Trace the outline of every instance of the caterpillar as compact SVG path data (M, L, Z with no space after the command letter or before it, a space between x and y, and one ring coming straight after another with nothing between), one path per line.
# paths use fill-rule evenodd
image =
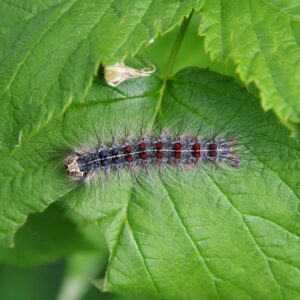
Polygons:
M122 143L117 144L113 143L109 146L101 145L96 149L82 153L78 152L73 152L68 155L65 161L65 167L68 173L73 179L81 181L94 174L111 170L115 171L124 168L134 169L134 168L154 166L160 167L166 164L172 166L177 166L181 164L189 166L210 162L214 163L227 162L231 167L238 168L240 165L240 158L236 155L234 147L237 143L236 139L213 138L208 140L195 136L186 135L174 137L168 135L157 137L149 135L135 140L126 140Z

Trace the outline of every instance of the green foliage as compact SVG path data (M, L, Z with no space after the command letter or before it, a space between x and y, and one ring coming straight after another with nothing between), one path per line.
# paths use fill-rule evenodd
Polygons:
M230 58L238 65L237 70L241 78L245 83L254 82L260 91L262 105L266 110L273 109L281 120L300 123L300 104L299 100L300 88L300 4L298 0L282 1L258 0L226 1L212 0L205 2L203 9L200 13L203 18L200 27L200 33L205 35L206 48L211 54L214 59L223 60Z
M113 63L128 55L136 52L150 37L154 37L160 32L164 32L172 28L191 12L192 7L199 8L202 1L192 0L179 3L175 2L142 1L124 2L85 0L72 0L57 3L47 9L39 9L39 5L33 5L36 12L32 17L26 17L16 25L5 31L0 40L1 73L0 84L0 117L2 121L0 125L1 149L11 151L18 147L32 135L37 132L54 117L62 114L72 102L81 102L90 85L94 74L96 74L99 63ZM2 15L6 14L7 1L0 1L0 10ZM15 11L19 11L24 4L17 1L10 5L15 6Z
M29 217L27 222L16 235L15 242L15 246L13 249L5 248L0 248L0 262L4 262L19 266L34 266L43 263L57 260L61 258L69 256L76 252L85 253L102 253L105 260L105 243L97 226L85 223L79 215L76 215L69 210L66 211L61 205L52 205L42 214L35 214Z
M138 296L171 299L298 299L300 295L300 243L300 205L300 147L273 115L264 113L261 109L257 91L250 85L247 90L236 82L233 62L237 64L237 71L243 83L254 82L259 90L263 109L272 109L281 120L293 122L296 129L299 123L300 51L300 7L297 0L283 1L256 0L252 1L141 1L50 0L42 1L0 0L0 56L1 66L0 91L0 246L14 246L14 234L26 221L30 214L43 211L53 202L60 200L68 207L60 214L60 206L51 206L42 214L33 215L16 236L14 249L0 249L0 261L24 266L34 265L72 255L68 260L69 266L76 265L76 273L67 270L59 296L75 297L67 291L81 277L96 276L94 264L102 264L106 256L103 242L97 230L99 225L105 236L110 252L102 287L104 291ZM103 143L110 141L112 132L117 140L123 137L127 128L133 136L138 136L141 130L189 128L189 132L196 132L201 125L201 135L211 136L212 132L225 132L236 136L240 145L241 169L233 169L224 164L219 169L208 165L190 171L166 169L161 174L151 168L146 172L113 174L89 185L78 185L68 179L63 168L63 159L70 150L85 143L93 147L99 134ZM143 46L148 46L139 53L140 60L126 60L141 68L149 61L157 66L158 71L149 78L131 79L114 88L108 87L98 69L100 63L109 64L135 54ZM199 25L209 54L220 62L213 63L203 51L203 41L193 33ZM194 9L195 13L188 30L190 19L184 21L181 27L163 37L157 36L174 28ZM235 78L196 68L181 69L187 66L207 67ZM96 260L87 255L95 251L99 253ZM79 252L84 256L78 261L72 256ZM149 46L148 38L158 40ZM87 287L87 281L76 286Z
M192 7L201 6L197 1L187 1L183 3L170 3L160 4L154 1L136 1L129 7L124 1L113 5L112 1L102 2L91 0L58 2L49 8L39 10L37 6L31 7L37 12L33 17L25 19L2 34L0 54L1 59L0 98L0 116L2 121L0 125L0 149L3 153L0 159L4 166L0 173L0 182L2 182L0 207L2 217L0 239L6 245L12 245L12 236L5 233L24 223L29 213L40 211L62 196L62 188L56 188L60 185L68 188L58 172L52 172L51 162L34 160L31 156L22 159L21 165L18 159L10 157L6 152L19 151L23 142L30 134L37 133L53 119L64 112L72 102L81 102L101 61L108 64L138 50L148 39L175 26L184 16L190 13ZM46 187L51 181L58 182L53 191ZM1 12L5 14L7 2L0 2ZM11 189L10 183L12 177L16 188ZM16 1L15 12L20 10L20 6ZM30 169L32 174L24 173L23 169ZM42 182L38 179L42 177L46 179ZM15 197L15 190L19 191Z
M64 267L63 264L56 264L38 267L34 269L29 268L25 269L16 267L0 265L0 298L7 300L38 300L42 299L47 300L51 300L55 299L56 291L60 287L60 282L63 276Z

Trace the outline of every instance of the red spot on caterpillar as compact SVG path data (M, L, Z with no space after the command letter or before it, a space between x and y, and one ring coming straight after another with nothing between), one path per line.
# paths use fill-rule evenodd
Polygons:
M162 159L163 157L163 153L160 151L159 150L156 154L156 158L158 159Z
M195 151L192 151L192 156L195 158L199 158L201 156L200 149L201 151L201 147L200 143L195 143L192 147L192 149Z
M124 153L130 153L131 151L131 147L132 146L128 145L124 147Z
M209 156L212 157L216 157L217 155L217 151L213 150L214 151L209 151Z
M181 153L180 152L176 152L175 151L174 156L176 159L180 159L181 157Z
M146 160L148 158L148 154L146 152L142 152L140 155L140 157L144 160Z
M178 142L174 144L174 149L176 150L180 150L182 146L181 143Z
M192 152L192 156L195 158L199 158L201 154L199 150L194 151Z
M131 155L127 155L125 158L126 161L128 162L132 162L133 161L133 157Z
M201 149L201 145L199 143L195 143L193 146L193 150L200 150Z
M146 146L147 148L146 143L142 142L144 143L140 143L139 148L139 149L143 151L146 150Z
M218 147L217 144L212 143L214 144L209 144L208 148L210 149L208 150L217 150Z
M214 143L210 144L209 143L208 148L209 149L208 154L209 156L214 158L215 157L218 155L217 148L218 150L218 145Z
M163 143L161 142L157 142L156 145L156 149L158 149L158 150L162 149L163 145Z

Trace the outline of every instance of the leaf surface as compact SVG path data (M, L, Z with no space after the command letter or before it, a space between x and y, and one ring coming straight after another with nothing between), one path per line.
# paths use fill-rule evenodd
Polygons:
M235 133L242 146L240 150L241 169L232 169L222 165L216 168L205 164L196 170L168 169L160 173L153 167L133 174L122 170L119 175L110 174L85 187L80 187L65 196L65 202L89 219L98 221L104 232L110 248L110 257L104 287L107 291L156 297L188 299L248 299L253 298L276 299L295 299L299 297L300 263L299 255L300 245L299 184L300 148L272 115L266 115L261 111L256 98L227 78L208 71L201 71L197 69L187 69L168 82L155 78L126 82L117 89L110 89L96 82L86 99L86 104L72 105L64 120L64 135L69 141L76 136L76 142L94 140L98 134L103 144L108 143L113 139L122 141L126 132L135 137L147 129L167 129L177 133L180 127L185 132L195 133L201 127L200 134L205 137L211 137L213 133L228 135Z
M244 82L248 83L253 81L259 89L263 108L267 110L273 109L281 120L300 123L300 104L299 100L300 88L300 6L299 1L295 0L280 1L276 0L261 0L223 1L213 0L206 2L200 14L203 18L200 27L200 34L205 36L206 49L211 53L212 58L220 60L232 59L237 65L237 71Z
M5 151L12 151L26 141L31 136L36 133L54 117L62 114L71 103L83 101L84 96L91 84L93 77L97 72L100 62L107 64L114 63L135 52L143 45L147 43L148 38L157 36L159 32L165 32L171 29L176 25L195 8L200 8L203 2L199 0L179 1L168 1L164 2L151 0L131 1L118 1L108 0L104 1L86 0L56 1L47 1L42 4L21 1L1 0L0 5L1 15L12 14L11 22L4 22L0 44L0 66L1 70L0 85L0 116L2 121L0 125L0 133L1 149Z
M128 81L120 85L118 89L109 87L98 78L83 103L73 103L62 118L52 121L32 139L32 143L23 145L1 172L0 232L2 244L11 244L14 233L25 221L28 214L43 209L52 202L60 198L91 222L98 222L104 233L110 249L110 256L104 287L106 291L154 297L192 299L236 298L241 299L255 298L292 299L299 297L300 263L298 254L300 250L299 179L299 145L289 137L288 131L272 116L265 115L258 104L257 99L236 84L229 78L198 69L186 69L167 82L155 76ZM195 133L199 130L202 138L210 138L215 133L226 136L234 135L239 143L240 169L233 169L222 164L216 168L209 164L201 164L199 168L188 170L173 168L165 169L161 172L150 166L146 171L132 172L123 169L119 174L112 172L87 185L69 182L62 166L64 158L71 149L92 149L101 143L108 144L114 139L121 142L127 132L133 137L139 137L140 133L152 129Z

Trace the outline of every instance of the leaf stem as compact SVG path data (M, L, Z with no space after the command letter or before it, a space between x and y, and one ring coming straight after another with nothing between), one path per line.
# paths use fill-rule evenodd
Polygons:
M172 74L173 68L179 51L183 40L190 21L193 13L193 10L188 17L184 19L180 27L180 29L172 48L167 65L164 74L165 72L165 77L166 79L170 77Z
M152 129L155 123L155 121L160 112L161 107L163 98L165 91L168 79L172 76L172 73L175 62L183 40L190 21L193 13L193 11L192 11L189 16L189 17L184 19L180 27L180 29L172 48L168 61L167 65L165 69L164 75L162 79L162 85L159 91L159 95L158 100L152 120L150 123L150 128Z

